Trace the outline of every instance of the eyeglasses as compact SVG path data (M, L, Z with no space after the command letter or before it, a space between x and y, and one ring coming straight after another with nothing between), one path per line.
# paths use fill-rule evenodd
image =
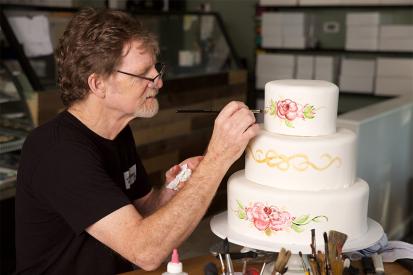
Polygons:
M147 80L152 82L156 85L160 78L161 79L162 79L166 69L166 65L163 63L157 63L155 64L155 68L159 74L152 78L151 78L143 76L130 73L119 70L116 70L116 73L117 72L131 76Z

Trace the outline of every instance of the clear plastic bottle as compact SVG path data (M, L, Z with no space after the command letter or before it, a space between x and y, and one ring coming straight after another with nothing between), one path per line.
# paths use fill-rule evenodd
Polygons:
M181 261L180 263L178 251L177 249L173 249L171 260L167 265L167 271L161 274L164 275L188 275L188 273L184 272L183 271L183 266Z

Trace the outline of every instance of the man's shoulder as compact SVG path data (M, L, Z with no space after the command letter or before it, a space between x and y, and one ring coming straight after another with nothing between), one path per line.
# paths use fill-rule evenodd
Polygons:
M82 144L88 147L93 145L91 141L85 135L80 128L68 121L68 120L64 113L57 114L57 116L32 130L27 137L25 143L23 147L23 151L29 148L37 148L39 150L50 151L60 146L64 146L68 144Z

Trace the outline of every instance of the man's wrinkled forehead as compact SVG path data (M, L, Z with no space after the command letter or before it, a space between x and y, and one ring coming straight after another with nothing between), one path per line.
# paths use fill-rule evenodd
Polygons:
M140 55L150 54L155 61L155 57L156 58L154 51L149 46L144 44L142 41L138 40L132 40L130 41L125 43L123 47L122 53L122 57L126 57L132 49L137 50Z

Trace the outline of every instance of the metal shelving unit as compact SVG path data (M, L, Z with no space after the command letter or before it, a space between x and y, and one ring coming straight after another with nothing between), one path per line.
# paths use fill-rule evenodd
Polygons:
M381 12L385 12L391 10L403 11L408 10L413 14L413 4L399 4L371 5L367 4L357 5L353 4L347 5L331 5L327 4L323 5L304 5L278 6L258 5L256 6L256 23L257 27L256 40L256 53L262 53L285 54L305 55L334 56L340 58L346 57L365 58L385 57L404 58L413 58L413 49L410 51L368 50L348 50L343 47L330 47L316 44L315 47L309 47L300 49L294 48L279 47L275 48L262 47L261 44L262 39L261 34L261 14L264 12L304 12L313 13L321 11L327 11L331 12L339 10L341 11L346 10L353 12L368 12L372 11ZM257 98L262 97L262 89L255 89L253 97ZM350 95L356 97L363 96L359 93L354 93L351 91L345 91ZM374 97L374 94L365 94L364 96ZM340 73L340 65L337 72Z

